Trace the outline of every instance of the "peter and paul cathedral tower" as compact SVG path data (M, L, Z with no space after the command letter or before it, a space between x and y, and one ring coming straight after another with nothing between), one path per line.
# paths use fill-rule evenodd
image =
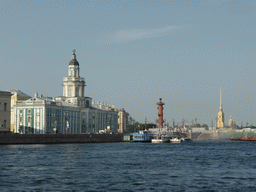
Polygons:
M220 86L220 108L218 114L217 128L220 128L225 127L224 118L224 114L222 106L222 90Z

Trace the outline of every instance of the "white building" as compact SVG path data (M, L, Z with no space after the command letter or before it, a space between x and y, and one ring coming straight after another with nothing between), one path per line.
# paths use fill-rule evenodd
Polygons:
M16 123L16 111L14 109L14 105L16 105L16 102L19 101L24 101L32 97L28 95L19 90L11 90L11 95L12 93L11 100L11 130L9 131L14 132L14 128Z
M39 96L36 92L35 96L24 101L17 101L13 106L13 116L15 120L14 131L16 133L29 134L29 133L33 134L56 133L56 132L64 134L96 133L100 130L105 130L108 125L113 132L117 132L118 128L118 109L113 106L96 104L92 103L92 98L84 96L84 92L85 82L84 78L80 77L80 71L79 64L76 58L75 50L73 50L72 60L69 62L68 73L68 77L63 77L63 96L57 97L56 98Z
M15 112L16 123L15 125L14 132L17 133L27 134L29 133L34 134L57 133L55 132L64 133L68 133L72 134L81 133L80 113L80 109L73 105L62 101L58 101L53 98L45 97L39 97L36 93L35 96L25 101L16 101Z

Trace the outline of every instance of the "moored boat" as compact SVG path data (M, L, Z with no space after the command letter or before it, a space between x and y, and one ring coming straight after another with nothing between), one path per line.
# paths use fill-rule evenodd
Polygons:
M181 143L182 142L180 137L174 136L176 137L172 137L170 140L171 143Z
M147 130L143 130L145 131L140 131L137 133L133 133L133 141L138 142L151 142L151 141L154 137L155 134L154 134Z
M234 138L232 136L231 140L236 141L256 141L256 137L254 136L249 136L251 137L247 136L244 136L246 137Z
M151 141L153 143L165 143L170 142L170 140L171 136L165 135L161 135L159 134L155 136Z
M171 138L170 141L172 143L176 143L187 142L191 141L191 139L186 137L175 136Z

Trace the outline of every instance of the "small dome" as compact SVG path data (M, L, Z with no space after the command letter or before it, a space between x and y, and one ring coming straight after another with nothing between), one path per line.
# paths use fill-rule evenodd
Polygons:
M76 59L72 59L69 63L69 65L79 65L79 63Z
M79 65L79 63L76 58L76 53L75 55L76 50L74 48L73 52L72 59L69 63L69 65Z

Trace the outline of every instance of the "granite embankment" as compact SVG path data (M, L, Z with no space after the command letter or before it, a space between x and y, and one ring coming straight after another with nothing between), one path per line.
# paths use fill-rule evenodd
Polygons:
M237 138L249 136L249 137L251 136L256 137L256 131L249 131L233 130L230 130L226 131L210 131L200 132L186 133L182 133L183 136L190 138L193 140L229 140L232 138Z
M122 142L123 140L123 134L1 134L0 137L0 145L19 144L56 144L75 143L96 143L117 142Z

